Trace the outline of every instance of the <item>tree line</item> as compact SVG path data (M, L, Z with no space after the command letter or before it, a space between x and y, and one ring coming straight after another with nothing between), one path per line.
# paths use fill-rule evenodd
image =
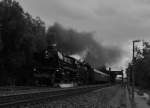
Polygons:
M9 85L24 84L24 82L27 82L26 76L30 79L31 75L29 74L31 74L30 70L33 63L35 62L33 58L34 54L40 52L47 47L48 44L53 41L53 36L51 33L51 31L56 28L54 28L48 27L50 28L46 31L45 23L40 19L40 17L33 18L29 13L25 12L18 2L14 0L1 0L0 3L0 85ZM29 83L31 82L33 81L29 81Z
M132 71L134 71L135 81L135 85L142 88L150 88L150 43L148 42L143 42L143 48L141 49L137 48L137 47L135 48L136 52L136 54L134 59L135 60L130 63L129 64L127 69L126 70L127 73L130 79L131 82L132 80Z

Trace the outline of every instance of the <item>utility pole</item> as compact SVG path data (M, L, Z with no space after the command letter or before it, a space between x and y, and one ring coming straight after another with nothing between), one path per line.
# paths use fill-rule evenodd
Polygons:
M121 70L122 82L122 86L124 87L125 86L124 83L125 85L124 80L123 70Z
M111 67L109 67L109 76L110 74L109 80L111 86L112 83L112 78L111 74L112 76L111 71Z
M133 41L133 49L132 62L133 66L132 67L132 101L134 101L134 60L135 56L134 58L135 46L134 45L135 41Z
M126 70L127 80L127 86L129 93L130 91L130 80L131 74L130 76L131 72L130 74L131 70L130 68L127 72Z
M132 69L132 100L134 103L134 91L135 81L134 70L135 56L134 57L135 53L135 44L136 42L140 42L140 40L133 40L133 50L132 63L133 64Z

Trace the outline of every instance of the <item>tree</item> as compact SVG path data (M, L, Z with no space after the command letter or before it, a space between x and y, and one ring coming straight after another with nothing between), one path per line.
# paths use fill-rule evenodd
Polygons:
M43 21L38 17L37 18L33 18L30 14L24 12L22 8L17 1L13 0L3 0L1 1L0 2L0 46L1 44L0 51L0 77L2 84L10 84L14 83L15 85L19 80L17 79L21 79L21 76L27 76L26 78L30 75L28 68L29 69L33 62L33 54L45 48L46 46L45 29L45 25Z
M139 86L145 88L150 88L150 82L149 84L150 80L150 44L148 42L144 42L143 45L144 46L142 50L138 49L137 50L137 54L135 58L134 63L132 62L130 63L126 71L127 71L127 73L131 76L129 77L132 78L130 73L133 71L131 70L134 70L135 76L135 82L136 86ZM129 79L131 80L133 79Z
M5 76L7 77L14 76L14 66L10 64L15 61L14 55L15 57L19 45L18 45L23 33L24 29L24 18L23 13L24 13L22 8L21 7L18 3L18 2L10 0L2 0L0 3L0 16L1 34L1 40L2 44L1 53L1 61L3 66L1 66L1 68L3 67L3 72L2 70L3 77Z

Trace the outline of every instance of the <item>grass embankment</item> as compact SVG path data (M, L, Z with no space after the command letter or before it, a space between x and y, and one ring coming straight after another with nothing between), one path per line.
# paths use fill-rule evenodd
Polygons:
M145 89L141 89L137 92L139 96L140 94L141 96L145 94L144 93L148 94L149 97L146 96L147 103L150 107L150 88L149 90Z

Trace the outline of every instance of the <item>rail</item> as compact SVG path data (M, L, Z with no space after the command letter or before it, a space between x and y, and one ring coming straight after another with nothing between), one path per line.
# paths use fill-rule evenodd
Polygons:
M92 91L93 90L100 89L110 86L110 84L104 84L102 85L94 85L86 86L71 88L64 88L53 90L44 90L42 91L41 89L38 93L38 91L30 93L24 93L4 96L0 96L0 108L5 107L7 107L19 105L24 105L28 103L33 103L46 100L52 100L57 99L61 97L71 96L83 93Z

